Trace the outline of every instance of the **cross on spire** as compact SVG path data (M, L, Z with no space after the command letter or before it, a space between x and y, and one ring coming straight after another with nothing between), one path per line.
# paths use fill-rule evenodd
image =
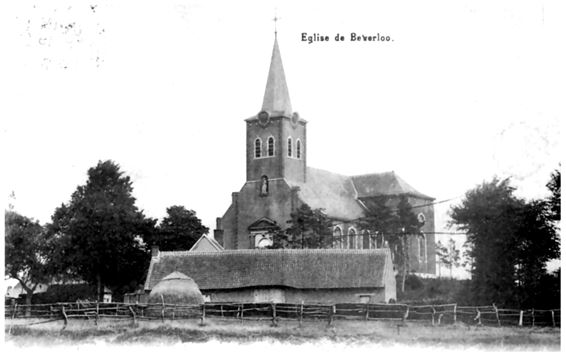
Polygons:
M280 18L279 16L278 18L275 10L275 15L273 19L272 19L274 22L274 31L276 37L277 35L277 21L281 19Z

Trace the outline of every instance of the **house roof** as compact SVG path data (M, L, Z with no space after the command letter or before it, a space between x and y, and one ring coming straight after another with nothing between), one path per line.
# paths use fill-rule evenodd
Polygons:
M432 197L422 194L403 180L393 171L389 172L353 176L350 177L358 193L358 198L364 198L380 196L409 195L426 199L433 199Z
M326 213L329 217L346 220L353 220L363 216L364 214L363 208L356 198L357 194L350 177L334 173L324 170L307 167L307 177L306 182L300 182L290 181L289 186L296 186L300 188L298 195L301 200L312 208L324 208Z
M284 286L301 289L384 287L387 274L393 274L389 249L361 250L319 249L301 249L299 250L230 250L219 252L160 252L159 256L151 261L145 285L145 290L150 290L164 277L175 271L181 272L192 278L202 290L231 289L259 286Z
M291 103L280 53L276 36L275 38L269 71L264 96L262 107L262 111L266 111L272 116L285 115L283 116L291 117L292 109Z
M193 245L190 249L190 251L209 250L217 251L221 251L225 249L212 237L209 237L205 234L203 234Z

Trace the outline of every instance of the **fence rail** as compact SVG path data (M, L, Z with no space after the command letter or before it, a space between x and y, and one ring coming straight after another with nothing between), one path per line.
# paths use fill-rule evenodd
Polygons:
M65 303L24 305L9 305L5 307L5 317L10 319L21 318L40 318L49 321L64 320L66 326L69 319L92 319L96 324L100 318L130 319L134 322L144 320L161 320L200 319L203 324L208 318L219 319L269 321L276 325L278 321L295 320L300 324L305 320L324 320L331 324L336 320L397 321L401 322L412 321L430 323L434 325L454 324L458 322L473 325L500 326L549 327L560 327L560 309L544 310L526 310L498 308L494 305L488 306L459 306L455 304L414 306L401 304L358 304L344 303L327 305L323 304L255 303L214 302L198 305L150 304L81 302Z

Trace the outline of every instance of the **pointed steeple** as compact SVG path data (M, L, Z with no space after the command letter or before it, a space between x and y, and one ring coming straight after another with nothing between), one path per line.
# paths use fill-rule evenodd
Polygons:
M263 101L262 110L267 112L272 116L283 115L291 118L292 108L281 57L277 40L277 35L276 33L274 43L270 67Z

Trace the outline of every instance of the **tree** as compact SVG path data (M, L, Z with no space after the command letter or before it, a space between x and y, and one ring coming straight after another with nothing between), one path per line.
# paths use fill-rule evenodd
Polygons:
M306 204L302 204L296 211L291 213L291 219L287 222L291 225L284 231L277 228L271 232L273 243L272 248L304 249L307 248L327 248L332 245L331 226L331 221L324 212L324 209L312 209Z
M54 254L59 257L62 271L77 275L89 283L96 284L98 298L102 299L103 287L107 286L115 293L119 294L135 288L142 279L147 267L149 253L142 240L153 232L155 220L147 219L135 205L135 199L132 194L132 183L129 177L124 175L119 166L111 161L104 161L89 169L87 184L78 187L72 195L70 202L56 209L49 227L49 234L57 242Z
M167 215L158 226L155 238L150 241L153 244L159 246L160 250L168 251L189 250L203 234L209 233L209 229L202 224L201 220L197 217L195 211L189 210L182 206L172 206L166 209Z
M449 275L452 280L452 268L460 266L460 250L456 248L456 245L454 239L450 238L446 246L439 242L436 243L436 254L439 258L439 268L442 263L449 268Z
M561 218L561 172L557 169L551 174L551 178L546 186L549 190L551 194L547 200L547 204L549 216L550 221L560 222Z
M407 196L401 196L395 210L393 210L387 203L388 197L381 197L366 205L368 209L366 212L365 217L359 220L360 227L375 232L380 232L387 242L393 253L393 260L399 271L401 283L401 291L405 292L405 283L409 268L410 261L409 248L409 239L418 235L422 225L415 214Z
M49 283L49 273L47 249L47 243L43 234L43 227L36 221L12 211L5 211L5 272L8 277L18 280L22 287L26 293L26 306L31 304L34 291L40 283Z
M469 249L467 257L470 261L472 279L470 292L476 304L496 303L508 306L517 306L536 303L536 291L537 282L544 273L546 262L559 255L559 243L546 216L546 204L540 200L527 202L514 196L514 188L510 186L508 179L504 180L495 178L490 182L486 182L467 192L461 204L451 208L450 216L454 225L466 232L467 245Z

